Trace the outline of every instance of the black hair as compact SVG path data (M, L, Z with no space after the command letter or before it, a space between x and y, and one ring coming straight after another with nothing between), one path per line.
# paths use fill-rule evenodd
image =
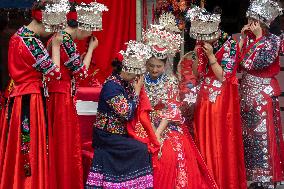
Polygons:
M67 21L67 25L72 28L77 28L78 26L78 22L76 20L72 19ZM79 5L75 2L70 2L70 10L69 8L70 12L76 12L76 5Z
M67 25L72 28L77 28L78 26L78 22L76 20L72 19L67 21Z
M123 66L121 61L119 61L116 57L112 62L113 73L116 74L120 74L122 70Z

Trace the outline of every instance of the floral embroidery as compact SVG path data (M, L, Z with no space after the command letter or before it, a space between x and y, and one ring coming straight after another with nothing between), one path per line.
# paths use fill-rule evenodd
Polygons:
M166 119L170 121L171 122L182 122L181 111L180 113L179 104L179 100L178 87L177 89L178 84L176 79L175 77L171 77L166 74L163 74L156 79L157 80L152 80L148 72L145 76L145 88L150 101L152 106L155 110L150 113L152 123L153 123L155 127L158 127L161 120L162 119Z
M280 47L280 38L272 34L269 34L269 36L265 36L255 43L244 56L244 57L241 62L241 64L245 69L250 70L258 70L263 69L269 66L274 63L275 60L279 53Z
M123 80L122 79L120 76L115 74L116 75L111 75L106 81L105 83L112 81L122 86L125 90L127 94L130 99L135 99L133 100L138 101L138 99L139 99L130 83Z
M140 122L138 122L135 126L135 133L136 133L138 137L143 138L147 138L148 136L148 135L144 128Z
M29 155L30 149L30 128L29 121L27 117L25 117L22 123L21 128L21 152L23 155L23 163L25 176L27 177L31 176L31 168Z
M128 102L128 100L122 95L118 95L107 101L107 102L113 109L115 112L127 120L131 118L133 108L136 108L138 103L137 102L133 104ZM138 100L138 97L137 98ZM133 107L134 106L136 107Z
M125 120L123 120L115 115L106 114L99 112L98 112L96 117L96 121L95 122L94 127L101 129L114 134L127 134Z
M187 189L188 187L188 173L185 155L184 150L184 146L182 142L182 140L179 135L173 134L173 130L169 128L164 131L162 139L162 142L161 149L162 147L165 140L169 140L171 144L173 149L176 153L177 165L177 173L176 188L183 189ZM160 158L162 155L162 153L160 149L159 156ZM180 133L183 134L182 130L181 129Z
M57 79L57 80L61 78L61 74L59 71L59 67L54 64L51 59L47 51L41 41L39 40L37 35L25 27L22 27L17 33L17 35L21 37L24 43L28 49L30 51L36 62L32 66L38 71L42 72L47 80L48 81L51 79Z
M81 60L80 59L80 55L78 51L77 50L76 45L72 39L71 35L64 31L60 32L63 36L63 41L61 45L61 46L64 50L70 59L63 63L69 69L70 69L75 76L81 78L86 78L87 76L87 70L85 66Z
M231 39L224 44L224 48L225 52L224 51L223 57L221 61L221 65L224 71L226 77L232 73L234 69L235 65L236 55L236 41Z

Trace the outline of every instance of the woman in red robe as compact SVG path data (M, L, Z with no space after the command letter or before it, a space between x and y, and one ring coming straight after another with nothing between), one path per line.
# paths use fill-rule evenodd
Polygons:
M52 170L56 170L50 176L50 184L51 188L56 189L66 188L75 189L83 188L83 172L81 154L81 148L80 129L76 110L74 97L76 88L76 82L77 82L86 77L88 68L90 64L93 52L93 50L98 46L98 42L95 37L90 40L87 52L83 60L82 61L74 40L76 39L81 40L91 36L93 28L91 27L90 23L78 27L78 19L85 16L76 12L75 6L81 7L75 4L71 4L71 12L67 13L68 27L54 36L51 43L48 45L52 46L52 57L55 56L54 62L60 66L60 70L62 74L62 80L50 82L48 86L49 90L49 99L47 99L49 132L53 134L49 139L49 147L50 165ZM94 15L94 11L89 13Z
M0 138L0 189L29 189L33 188L42 189L48 189L48 170L48 145L47 141L48 137L45 110L45 104L44 97L47 93L45 85L47 81L60 79L61 75L57 66L52 61L48 53L43 44L39 39L40 35L44 37L50 34L45 31L45 26L42 22L42 11L44 7L43 3L37 2L34 6L32 13L33 19L30 24L19 29L10 39L8 55L8 63L9 73L15 84L9 96L10 99L5 112L7 117L4 121Z
M190 34L195 39L200 40L197 44L195 51L198 59L193 67L195 73L199 78L199 82L197 88L197 98L195 106L194 121L194 133L197 144L206 162L209 169L213 175L218 185L222 189L243 189L247 188L245 171L241 124L240 109L238 90L238 84L236 76L237 65L235 64L236 50L236 42L225 33L220 31L218 26L220 22L220 15L213 14L197 9L191 11L192 18L191 19L192 24Z
M166 26L161 21L159 26L153 25L145 34L144 41L151 46L152 52L152 58L149 59L147 63L147 73L144 80L145 88L153 109L150 114L153 127L156 135L161 144L161 147L159 153L153 155L154 185L154 189L171 189L175 188L184 189L216 189L218 186L209 172L204 161L196 147L188 131L188 129L184 124L184 119L181 114L180 108L179 93L177 78L170 73L170 68L168 69L169 73L166 72L167 60L170 56L175 54L179 49L182 39L179 34L175 34L169 31L165 30ZM174 19L171 23L175 23ZM163 19L164 15L160 18Z

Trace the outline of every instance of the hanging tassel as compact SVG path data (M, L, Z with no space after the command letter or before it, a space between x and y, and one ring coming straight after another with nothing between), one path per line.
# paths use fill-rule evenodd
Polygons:
M73 98L76 94L76 81L74 77L73 77L71 81L71 96L73 96Z
M48 89L45 76L43 74L43 80L42 81L44 93L44 97L49 97Z

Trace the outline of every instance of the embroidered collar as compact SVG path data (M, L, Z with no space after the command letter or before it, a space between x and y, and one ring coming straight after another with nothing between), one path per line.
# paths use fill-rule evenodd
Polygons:
M113 82L117 83L125 88L129 88L131 86L130 82L128 82L122 79L120 75L118 74L112 74L112 75L108 77L108 78L105 82L105 83L109 81L115 81Z
M39 35L34 32L30 30L25 26L21 27L17 32L17 36L18 35L21 37L34 37L39 39L40 37Z
M161 74L158 78L154 79L152 79L149 73L149 72L145 74L145 83L149 85L157 85L161 83L166 77L166 74L165 73Z
M222 31L221 34L221 35L217 41L213 44L214 54L218 52L218 50L222 48L223 44L229 39L229 35L226 33Z
M61 31L61 33L63 36L67 36L69 41L70 38L73 42L73 39L71 35L70 33L69 35L69 33L65 31Z

